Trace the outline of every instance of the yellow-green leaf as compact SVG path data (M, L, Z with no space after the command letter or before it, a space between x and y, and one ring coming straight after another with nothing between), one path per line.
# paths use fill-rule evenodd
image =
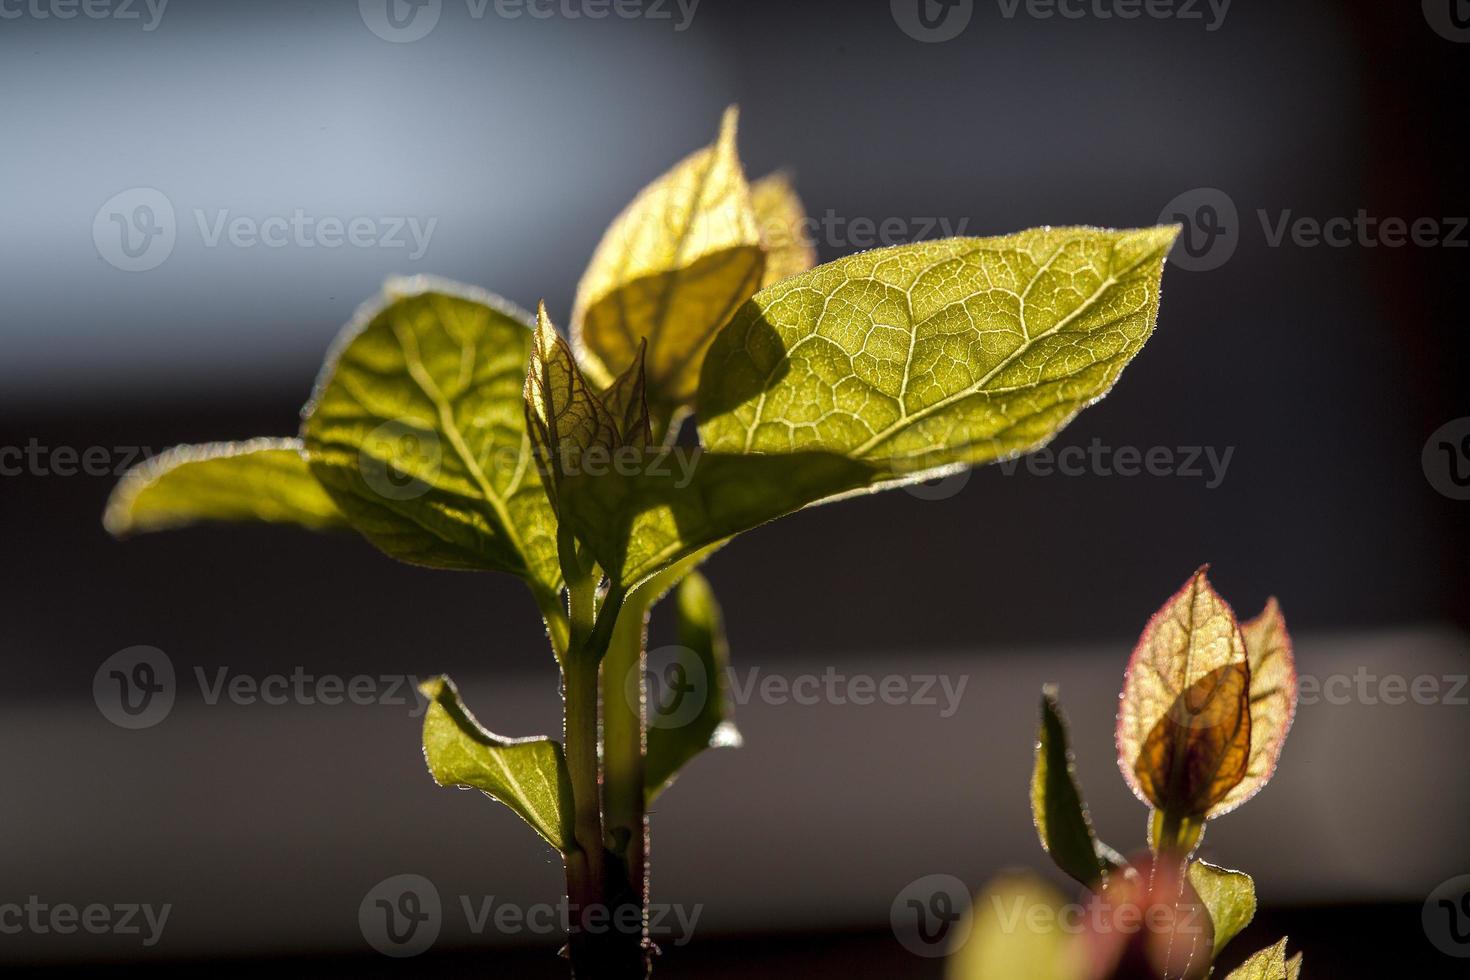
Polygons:
M620 441L617 426L600 397L593 393L575 360L570 347L557 333L548 316L543 302L539 308L523 391L528 430L545 474L550 474L553 488L563 473L579 471L589 450L599 450L610 456Z
M1134 794L1160 812L1183 818L1204 818L1244 776L1250 746L1249 679L1245 647L1231 608L1210 586L1204 566L1149 621L1133 653L1125 677L1116 730L1119 767Z
M691 155L644 189L608 228L579 284L572 322L572 335L578 358L595 383L605 386L630 365L642 341L648 341L646 368L649 399L671 411L693 400L705 349L736 308L754 293L761 283L765 259L750 193L736 150L737 112L733 107L726 111L716 143Z
M674 725L651 724L648 729L644 769L645 794L650 804L689 761L708 748L739 747L741 738L733 722L733 711L728 688L728 647L719 605L707 580L699 572L690 572L678 585L675 597L678 644L690 653L702 676L693 680L694 694L701 699L698 711L689 719L679 717Z
M1213 925L1213 957L1218 957L1223 948L1251 922L1257 909L1257 902L1253 880L1245 873L1223 868L1201 861L1190 863L1188 873L1189 879L1208 911Z
M879 466L892 478L912 481L1037 448L1108 390L1151 333L1157 316L1161 270L1178 228L1162 227L1128 232L1083 228L1041 229L990 239L957 238L875 250L843 258L765 289L738 311L706 356L699 396L700 434L706 447L713 451L778 453L812 449L840 453Z
M751 184L752 202L766 255L765 268L761 283L762 288L806 271L816 264L816 251L810 236L806 212L788 175L777 172Z
M525 577L540 596L553 595L560 585L555 518L545 494L527 430L522 391L533 333L527 314L486 293L431 279L391 280L384 302L363 308L339 338L304 414L302 433L312 471L351 523L386 553L409 562L443 568L500 570Z
M1084 980L1091 976L1086 949L1074 929L1066 929L1065 898L1044 880L1028 873L1011 873L992 882L972 903L970 928L958 927L958 933L969 937L947 960L945 980Z
M1301 968L1301 953L1289 960L1285 954L1288 939L1284 937L1276 944L1253 955L1238 968L1230 973L1225 980L1298 980Z
M1044 688L1041 704L1041 719L1031 786L1031 799L1033 819L1042 846L1062 870L1082 884L1091 887L1106 882L1109 873L1125 863L1116 852L1097 841L1075 777L1075 768L1066 726L1058 701L1056 687Z
M175 447L129 470L111 494L104 515L104 525L111 534L120 535L177 527L200 521L259 521L296 524L317 530L347 525L335 504L309 471L300 440L261 438L246 441Z
M424 682L419 689L429 702L423 725L423 751L429 771L438 785L477 789L515 811L558 851L565 853L574 847L571 786L561 746L546 737L507 739L489 732L466 710L452 681L443 676Z
M1250 754L1245 776L1213 810L1212 817L1229 812L1255 795L1268 782L1275 770L1294 717L1297 702L1298 688L1292 642L1278 603L1273 597L1258 617L1241 625L1241 633L1245 643L1250 670Z

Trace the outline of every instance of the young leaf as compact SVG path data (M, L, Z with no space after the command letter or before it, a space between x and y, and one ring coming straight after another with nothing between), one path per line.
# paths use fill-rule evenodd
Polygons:
M647 446L652 440L649 411L646 394L645 364L646 341L641 341L633 362L601 395L602 402L615 424L621 444L642 448Z
M1274 772L1294 717L1297 702L1298 686L1291 639L1278 603L1273 597L1258 617L1240 626L1246 648L1250 675L1250 753L1245 776L1213 810L1213 817L1228 812L1248 800L1263 788Z
M698 402L701 441L711 451L782 453L808 449L839 453L880 466L890 479L912 481L1037 448L1051 438L1082 409L1104 395L1150 335L1157 315L1161 269L1178 227L1125 231L1084 228L1042 229L991 239L951 239L880 249L843 258L765 289L738 311L706 356Z
M421 683L420 690L429 701L423 728L423 751L429 771L438 785L477 789L514 810L558 851L565 853L574 847L571 787L561 746L548 738L505 739L484 729L463 705L453 681L443 676Z
M699 399L703 452L691 474L645 471L578 480L575 504L563 501L563 513L613 578L628 588L692 552L815 502L908 482L1037 447L1108 389L1153 329L1163 260L1177 227L1128 232L1087 229L1040 230L997 239L955 239L877 250L830 263L760 291L718 336L706 362Z
M1226 869L1201 861L1195 861L1190 864L1188 872L1189 880L1199 895L1209 913L1214 928L1213 957L1218 957L1223 948L1250 923L1256 911L1257 902L1253 880L1246 873Z
M752 202L766 255L765 268L761 283L762 288L806 271L816 265L816 252L808 232L806 213L789 177L783 173L774 173L753 183L751 187Z
M1287 941L1285 937L1276 944L1253 955L1238 968L1230 973L1225 980L1298 980L1301 968L1301 953L1288 961L1285 955Z
M594 381L606 386L632 362L641 341L647 340L647 381L650 400L674 409L693 400L705 349L732 312L755 292L761 282L764 254L749 188L736 152L737 111L732 106L725 114L716 144L692 154L643 190L608 228L579 285L572 321L572 335L578 358Z
M110 495L103 519L106 530L117 536L176 527L200 521L260 521L297 524L312 529L343 527L347 522L309 471L300 440L261 438L240 442L175 447L129 470Z
M574 358L570 347L556 332L542 303L539 308L523 391L527 427L539 459L544 462L543 476L549 474L548 493L554 508L556 504L555 488L564 472L577 472L588 450L600 450L610 455L620 442L616 424L601 399L592 392Z
M302 432L312 471L353 525L387 554L409 562L443 568L500 570L522 576L543 598L560 588L555 519L544 491L527 432L522 391L533 332L525 313L488 294L431 279L391 280L384 303L363 308L337 342L305 410Z
M1244 643L1229 605L1210 587L1204 566L1149 621L1135 649L1126 672L1116 730L1119 767L1135 795L1158 810L1179 817L1204 818L1244 776L1250 747L1249 677Z
M1075 766L1070 748L1066 724L1061 712L1055 686L1044 688L1041 704L1041 720L1031 786L1031 800L1033 820L1043 848L1063 871L1085 886L1092 887L1106 880L1111 871L1123 865L1123 860L1111 849L1097 841L1075 777Z
M738 747L742 739L733 722L733 710L728 691L728 649L720 608L708 583L698 572L691 572L678 585L676 595L677 634L680 645L693 652L703 670L703 702L698 713L685 724L673 727L653 726L648 729L644 769L645 794L649 804L667 787L686 764L707 748Z

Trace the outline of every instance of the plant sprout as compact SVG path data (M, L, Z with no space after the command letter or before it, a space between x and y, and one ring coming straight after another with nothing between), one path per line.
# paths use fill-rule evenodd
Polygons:
M1068 930L1065 904L1049 884L1026 875L995 882L976 903L973 936L950 960L949 980L1131 980L1197 980L1211 975L1222 949L1252 921L1258 904L1251 876L1192 858L1208 822L1246 802L1263 788L1274 772L1294 716L1298 689L1292 644L1279 604L1272 598L1257 618L1239 625L1228 603L1213 589L1202 566L1149 621L1130 659L1119 704L1116 740L1119 767L1134 794L1150 808L1148 851L1131 862L1097 839L1075 775L1068 734L1054 686L1044 689L1031 790L1032 817L1042 846L1058 867L1091 892L1087 908L1073 907L1075 925ZM1251 957L1226 980L1299 980L1303 956L1287 957L1284 939ZM1000 918L1008 908L1036 926L1029 929L1007 928Z
M648 805L704 747L738 742L723 693L724 640L714 591L695 568L738 533L816 503L925 480L1039 448L1111 387L1154 330L1163 265L1178 229L1043 228L1002 237L929 241L860 253L815 268L801 203L784 175L747 183L736 149L736 112L728 110L715 143L690 155L642 191L607 230L580 282L565 339L542 303L534 317L488 293L427 278L390 281L381 300L362 309L333 346L294 437L176 448L126 475L110 500L104 522L117 535L207 520L259 520L355 530L388 555L423 566L507 572L528 585L560 671L565 723L562 738L501 738L474 720L448 677L430 681L422 741L429 771L441 785L477 788L515 811L563 857L571 916L568 956L579 979L647 976ZM680 633L711 681L703 709L687 725L650 728L643 677L647 617L672 590ZM633 698L621 696L627 677L639 677Z

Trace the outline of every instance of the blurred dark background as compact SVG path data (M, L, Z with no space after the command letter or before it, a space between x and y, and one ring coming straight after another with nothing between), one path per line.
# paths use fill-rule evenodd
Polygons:
M313 974L505 970L504 976L555 975L543 944L475 956L493 937L461 937L414 961L379 958L355 935L356 896L415 856L468 870L463 887L497 893L501 858L468 868L461 856L534 848L511 817L468 795L435 793L416 759L415 721L387 711L207 707L194 698L157 729L126 733L100 720L90 695L99 662L134 643L166 650L181 673L454 673L489 726L556 725L553 667L529 598L512 579L417 570L381 558L363 541L270 528L205 528L114 543L99 521L116 465L177 443L290 433L332 335L390 274L426 272L480 285L566 322L578 276L608 221L645 182L711 137L723 106L742 106L741 150L752 177L786 166L814 217L823 260L868 246L862 222L902 228L895 241L950 231L993 235L1042 224L1148 225L1183 214L1196 244L1221 227L1205 257L1169 266L1158 332L1109 398L1082 415L1055 445L1230 450L1223 479L977 470L966 482L823 507L743 538L711 562L737 662L776 672L860 664L979 671L959 726L929 725L943 750L891 755L860 794L820 752L864 754L907 730L845 715L855 741L827 740L829 712L787 710L774 745L748 712L749 759L798 755L807 767L784 773L795 794L879 852L895 883L945 870L977 887L1004 864L1046 864L1025 823L1024 782L1035 683L1071 669L1070 701L1091 700L1100 744L1125 655L1147 616L1199 563L1244 614L1275 593L1324 674L1372 661L1420 673L1407 649L1466 672L1466 508L1423 457L1431 432L1470 413L1463 303L1470 35L1448 18L1465 6L1347 0L1193 7L1201 18L1033 17L1026 6L975 0L965 29L943 42L910 36L904 4L705 1L594 20L560 0L554 16L509 18L460 0L397 9L428 34L398 42L378 3L170 3L66 19L30 0L1 8L0 447L39 447L44 464L0 477L4 749L10 788L1 796L0 899L177 901L171 933L149 950L87 937L0 936L0 962L57 970L135 963ZM1302 823L1288 806L1238 836L1272 862L1333 827L1382 827L1393 840L1343 839L1405 873L1283 887L1242 946L1292 930L1321 976L1458 975L1419 927L1419 906L1438 881L1470 872L1463 747L1470 707L1304 707L1348 713L1359 752L1285 761L1278 781L1307 784L1307 766L1372 766L1331 778L1358 790ZM930 976L937 962L910 956L887 929L885 901L825 915L822 902L864 886L865 856L824 850L754 772L702 759L662 806L657 832L748 798L758 826L686 828L675 885L741 872L722 925L666 958L671 975ZM284 246L208 244L220 216L257 219L301 211L314 218L415 219L427 247ZM175 213L173 251L142 272L93 235L115 194L158 191ZM1434 221L1440 245L1271 243L1278 222L1356 216ZM504 871L532 901L554 901L561 880L547 853ZM105 473L59 476L57 448L105 449ZM890 791L897 771L933 787L942 821ZM1106 744L1079 752L1096 793L1112 778ZM282 906L281 894L338 894L346 907ZM1388 730L1403 753L1374 755L1375 734ZM807 905L772 903L770 890L790 888ZM1403 796L1374 790L1409 772Z

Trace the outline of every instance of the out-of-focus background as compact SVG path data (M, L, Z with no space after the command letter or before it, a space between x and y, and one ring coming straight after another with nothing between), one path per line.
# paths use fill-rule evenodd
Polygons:
M506 735L554 731L559 722L554 666L529 599L511 578L425 571L383 559L361 540L263 527L214 527L113 542L99 518L118 471L174 443L291 433L326 346L389 275L426 272L480 285L566 322L577 278L607 223L642 184L712 137L723 106L738 101L747 170L794 172L822 259L917 238L1002 233L1042 224L1183 224L1155 336L1115 390L1030 463L815 510L746 536L711 561L740 681L901 677L911 695L895 705L748 695L736 708L747 746L701 757L656 806L652 881L671 928L660 970L670 976L938 977L941 966L903 918L905 888L939 873L975 889L1007 866L1048 867L1031 831L1025 794L1039 685L1060 680L1097 826L1119 848L1141 846L1145 819L1111 759L1112 715L1124 661L1147 616L1202 562L1244 616L1279 595L1317 695L1305 699L1276 780L1256 801L1210 828L1204 856L1255 873L1264 909L1230 961L1288 931L1316 977L1460 976L1470 923L1437 905L1470 870L1467 549L1470 417L1464 308L1470 10L1464 0L1132 3L1128 0L909 0L815 3L714 0L444 0L225 4L188 0L0 0L0 658L0 960L9 975L82 975L140 967L155 975L560 975L555 934L494 919L558 901L560 864L509 812L475 794L438 791L424 772L404 676L452 672L481 720ZM104 659L138 644L162 650L175 672L173 710L151 727L124 730L98 710L92 681ZM421 874L442 904L430 948L400 960L374 952L358 914L381 881ZM371 676L374 704L250 703L219 684ZM107 916L64 933L45 909L108 908ZM1119 457L1154 452L1155 474L1119 475Z

